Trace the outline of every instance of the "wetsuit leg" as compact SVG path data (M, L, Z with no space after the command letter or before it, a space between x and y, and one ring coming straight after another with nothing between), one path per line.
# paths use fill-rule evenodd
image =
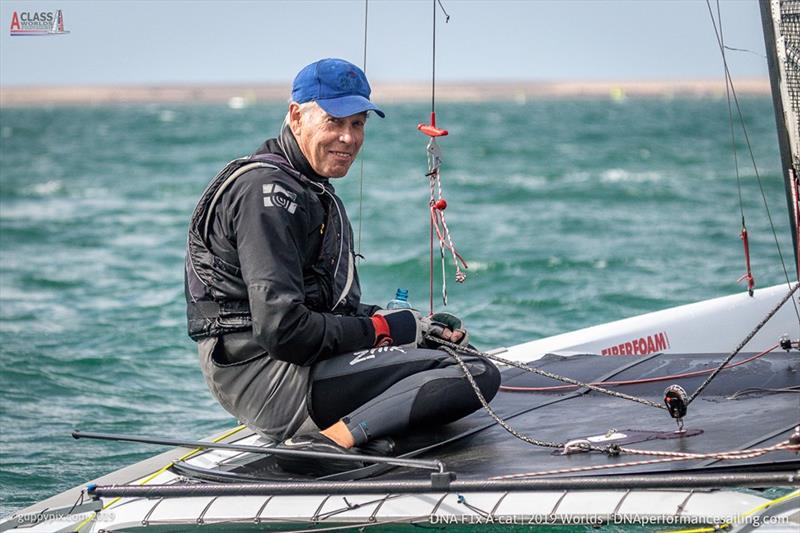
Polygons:
M380 436L401 433L411 426L431 423L444 424L461 418L480 408L480 402L457 362L446 352L438 350L385 347L340 355L313 365L310 376L309 409L312 418L317 425L323 429L343 418L358 445ZM491 362L480 357L464 355L463 359L486 399L491 401L501 384L499 372Z

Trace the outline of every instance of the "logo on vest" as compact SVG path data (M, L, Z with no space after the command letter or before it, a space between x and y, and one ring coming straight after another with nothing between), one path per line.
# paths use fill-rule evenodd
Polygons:
M286 209L290 214L294 214L297 204L293 201L296 200L296 194L288 191L278 184L265 184L261 187L264 194L264 207L278 207Z

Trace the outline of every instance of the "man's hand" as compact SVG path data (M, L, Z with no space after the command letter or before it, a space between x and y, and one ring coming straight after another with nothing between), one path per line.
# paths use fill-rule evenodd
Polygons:
M468 345L468 334L461 319L449 313L436 313L429 317L421 318L424 334L439 338L463 346Z
M390 345L413 348L418 346L423 337L420 314L416 310L406 309L398 309L396 310L379 310L371 317L376 335L375 346L385 346Z
M392 345L406 347L424 347L437 348L436 344L426 340L424 336L428 335L464 346L468 344L468 335L460 318L448 313L437 313L429 317L422 317L417 311L409 309L401 309L399 310L380 310L373 315L372 319L376 334L375 346Z

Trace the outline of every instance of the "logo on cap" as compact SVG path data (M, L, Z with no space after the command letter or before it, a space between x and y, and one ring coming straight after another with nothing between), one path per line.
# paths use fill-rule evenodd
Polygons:
M355 89L358 85L359 81L358 76L354 71L350 70L350 71L341 74L338 79L338 89L345 91L351 91Z

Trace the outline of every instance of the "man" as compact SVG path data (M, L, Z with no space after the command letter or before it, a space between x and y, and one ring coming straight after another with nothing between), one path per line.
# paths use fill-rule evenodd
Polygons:
M434 321L410 310L383 311L360 303L360 288L355 266L350 223L330 180L345 176L363 143L368 111L384 118L384 113L369 100L371 89L361 69L341 59L323 59L302 69L293 82L292 99L279 137L267 140L252 156L230 162L205 189L190 222L185 275L189 336L198 341L201 364L208 386L222 406L249 427L291 449L346 453L377 438L400 434L412 425L453 422L481 406L457 363L443 351L422 348L424 332L454 342L466 343L468 337L459 320L447 314ZM499 386L499 373L491 363L479 357L464 357L484 396L491 400ZM353 462L279 458L285 470L321 475L355 467Z

